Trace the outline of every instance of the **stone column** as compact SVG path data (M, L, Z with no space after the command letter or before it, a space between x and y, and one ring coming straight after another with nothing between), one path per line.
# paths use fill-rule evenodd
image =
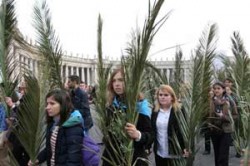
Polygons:
M86 82L88 86L90 83L90 68L88 66L87 71L87 81Z
M74 67L72 66L70 66L70 75L73 75L74 73Z
M37 78L38 76L38 69L37 60L35 60L33 61L34 73Z
M169 82L170 72L168 68L166 70L166 74L168 82Z
M64 76L63 75L64 63L63 65L62 63L61 67L60 71L61 69L60 73L62 81L63 81Z
M67 80L68 76L68 67L66 63L65 65L65 80Z
M95 65L94 70L94 79L93 80L95 85L97 82L97 76L98 78L97 73L97 69Z
M183 79L184 83L187 83L188 80L186 79L188 78L187 73L188 69L186 68L184 68L184 81Z
M77 65L76 68L76 75L79 76L79 69Z
M28 62L29 60L29 68L34 75L33 64L33 59L29 58Z
M83 66L82 71L82 77L84 82L86 83L85 74L85 68Z

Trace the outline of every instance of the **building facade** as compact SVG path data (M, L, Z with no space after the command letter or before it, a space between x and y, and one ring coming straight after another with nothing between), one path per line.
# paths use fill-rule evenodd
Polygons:
M89 85L94 85L97 81L97 66L98 58L92 58L84 57L84 55L78 55L80 54L74 55L70 54L70 55L65 52L62 58L62 64L61 73L63 81L67 81L68 76L73 75L78 75L82 81ZM13 53L16 54L16 59L22 64L27 65L28 69L33 72L35 76L39 76L39 71L38 66L41 59L32 42L27 43L27 49L23 49L17 46L13 46ZM166 75L170 82L173 79L174 75L175 61L166 59L167 60L159 59L161 60L154 59L156 60L150 60L152 64L158 68L161 72L166 74ZM191 61L184 61L182 67L181 71L184 82L188 81L188 72L191 65ZM108 66L110 63L115 68L120 65L120 59L105 58L103 60L104 66Z

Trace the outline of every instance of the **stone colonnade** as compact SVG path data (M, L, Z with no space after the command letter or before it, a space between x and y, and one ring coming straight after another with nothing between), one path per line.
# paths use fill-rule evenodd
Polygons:
M62 79L63 77L64 82L68 80L66 79L71 75L77 75L81 78L79 79L84 82L88 85L90 85L94 83L95 77L95 68L90 66L91 67L87 66L84 66L84 64L80 66L74 66L71 64L66 64L66 63L62 65L62 71L61 69L62 75Z
M89 85L94 85L97 81L97 64L98 60L95 58L86 58L74 56L64 55L62 58L62 62L61 75L64 82L67 81L68 76L73 75L78 75L82 81ZM39 68L38 68L41 57L34 51L34 52L25 51L20 49L20 50L15 51L16 57L16 61L17 60L23 64L26 64L30 70L31 71L33 72L35 76L39 76ZM163 60L159 61L155 60L150 62L163 73L167 76L169 83L173 80L174 76L175 62L174 60L169 61L167 60L163 61ZM182 81L187 82L189 78L188 72L191 67L192 62L189 60L185 60L182 64L181 75L182 73ZM106 68L109 64L113 64L113 68L115 68L120 65L120 60L118 59L115 60L111 59L103 59L104 65Z

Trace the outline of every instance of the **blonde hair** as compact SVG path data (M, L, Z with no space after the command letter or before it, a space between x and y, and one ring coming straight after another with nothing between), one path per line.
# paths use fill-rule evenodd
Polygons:
M160 90L164 92L166 92L170 94L172 98L172 106L176 112L177 111L180 109L180 105L177 98L175 93L172 87L168 85L163 84L165 85L160 85L160 87L156 90L155 97L155 104L154 111L157 112L159 111L160 107L161 107L158 99L159 93Z

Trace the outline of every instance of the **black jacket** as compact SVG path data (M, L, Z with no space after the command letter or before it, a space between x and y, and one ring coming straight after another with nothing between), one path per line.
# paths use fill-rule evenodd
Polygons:
M55 161L55 165L58 166L81 166L83 165L82 160L82 148L83 134L83 130L81 124L80 124L69 127L60 127L58 131L57 139L56 140ZM51 153L51 149L50 138L52 133L51 128L52 128L52 124L48 126L46 136L46 147L40 153L38 157L39 163L44 163L42 162L47 161L47 165L50 166L50 160L52 155Z
M139 157L141 157L147 159L148 154L146 151L151 145L153 142L153 133L151 125L151 121L149 116L139 113L138 119L136 127L141 133L141 138L139 142L134 141L134 151L133 162ZM105 140L104 140L106 148L104 151L103 156L109 159L111 158L110 156L114 157L114 153L111 147L110 142L105 142ZM110 119L110 122L114 116L114 112L118 110L125 109L123 108L115 108L112 106L111 106L106 110ZM144 162L141 162L141 160L138 160L136 166L146 166L148 165ZM115 139L111 132L110 134L109 132L109 136L114 143L112 143L113 148L115 145ZM109 166L110 164L104 160L103 162L103 166ZM115 147L116 149L121 147ZM121 164L117 162L117 165ZM108 152L109 150L110 154ZM122 107L124 106L123 104Z
M177 119L176 114L173 108L172 107L170 114L168 126L168 134L169 150L169 154L172 155L182 155L185 147L184 140L182 135L180 129ZM154 152L156 155L158 146L157 139L157 130L156 123L159 111L157 112L153 112L151 118L152 125L154 133ZM179 145L180 143L181 150L177 150L176 146L177 144L174 139L173 136L174 132L175 133L178 139Z
M71 98L74 108L74 110L79 110L82 115L82 116L84 120L84 128L86 129L90 129L93 125L93 121L91 116L89 104L88 97L87 93L82 90L79 87L74 90L71 91Z

